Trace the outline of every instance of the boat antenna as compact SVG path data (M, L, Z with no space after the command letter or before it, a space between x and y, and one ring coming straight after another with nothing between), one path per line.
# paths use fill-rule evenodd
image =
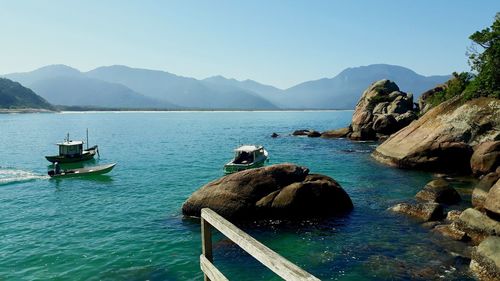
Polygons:
M67 137L66 141L70 142L69 141L69 132L67 133Z
M88 133L88 127L86 130L86 142L87 150L89 148Z

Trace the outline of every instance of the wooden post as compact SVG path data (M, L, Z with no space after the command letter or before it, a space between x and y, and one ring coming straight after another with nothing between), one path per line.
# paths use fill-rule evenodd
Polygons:
M202 216L201 221L201 230L202 250L202 254L208 261L213 262L212 247L211 226ZM205 274L204 275L204 281L210 281L209 277Z

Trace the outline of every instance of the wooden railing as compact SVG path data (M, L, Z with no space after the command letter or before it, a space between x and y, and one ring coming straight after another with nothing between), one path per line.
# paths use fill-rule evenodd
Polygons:
M204 274L204 281L212 280L210 281L229 280L213 265L211 226L218 230L233 242L275 273L282 278L286 280L320 280L278 254L244 232L209 208L204 208L201 212L201 229L202 251L200 258L200 267Z

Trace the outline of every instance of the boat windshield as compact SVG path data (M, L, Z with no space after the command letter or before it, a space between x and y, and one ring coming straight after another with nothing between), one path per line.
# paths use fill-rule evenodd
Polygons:
M251 153L243 151L238 151L240 152L237 152L234 160L233 163L238 164L248 164L253 162L254 161L254 157L253 153Z

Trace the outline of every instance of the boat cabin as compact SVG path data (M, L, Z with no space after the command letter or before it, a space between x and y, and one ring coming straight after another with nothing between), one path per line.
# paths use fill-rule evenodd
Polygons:
M264 157L264 150L263 146L248 145L244 145L234 150L235 152L235 156L233 162L233 164L249 164L255 162L255 160Z
M83 151L83 141L77 141L67 140L65 141L57 144L59 147L59 155L62 156L67 156L72 157L82 155Z

